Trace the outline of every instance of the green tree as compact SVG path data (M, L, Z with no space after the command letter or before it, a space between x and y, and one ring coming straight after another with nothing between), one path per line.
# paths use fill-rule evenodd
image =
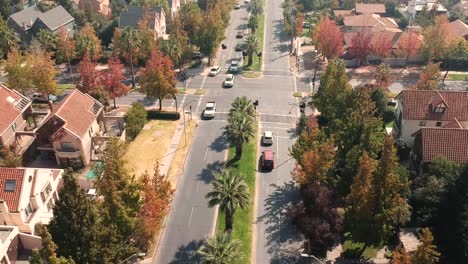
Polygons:
M248 55L248 66L251 66L253 62L253 55L255 52L255 54L259 52L260 50L260 44L258 39L255 35L251 34L249 34L246 39L244 43L245 50Z
M135 88L136 86L135 81L135 77L134 64L137 63L138 52L141 45L141 40L138 31L133 28L129 27L125 27L125 28L121 30L119 29L115 30L113 40L112 39L113 44L114 52L118 54L124 58L130 64L132 79L132 87Z
M63 176L63 187L60 193L60 198L55 204L53 209L54 217L49 225L50 232L54 241L58 246L57 253L61 256L69 256L79 263L95 263L99 262L101 253L99 240L100 228L100 221L95 202L89 199L84 191L78 184L72 171L66 170Z
M202 263L211 264L226 264L233 263L241 257L240 248L241 245L239 241L232 239L230 234L226 232L217 232L215 236L208 239L197 251L198 255L202 258Z
M56 94L58 86L56 79L57 71L55 68L55 62L52 58L52 54L42 50L41 48L36 50L32 50L27 54L26 59L26 64L30 65L31 71L32 84L35 90L35 91L46 94Z
M5 20L3 20L0 16L0 58L5 58L8 53L14 49L18 49L17 44L19 40L14 32L7 24Z
M252 34L255 34L257 27L258 29L259 24L259 20L258 15L256 15L252 14L249 18L247 26L251 29Z
M52 52L56 50L57 48L58 43L58 39L57 35L53 32L46 29L41 29L37 35L37 39L41 45L41 46L44 50L48 52Z
M154 35L154 30L150 28L151 23L150 21L151 17L147 12L143 18L138 24L138 29L137 31L138 35L138 39L135 39L132 45L135 46L135 51L138 51L138 59L142 62L146 63L151 56L152 51L159 48L158 47L159 44ZM124 57L129 61L129 56ZM114 30L114 36L116 33ZM116 29L116 31L118 30L120 29ZM125 53L121 55L125 55ZM135 61L136 64L136 58Z
M250 11L252 15L260 15L263 13L264 9L264 4L263 0L251 0L249 4L248 9Z
M24 63L25 58L21 54L18 49L14 49L8 53L8 58L5 64L5 70L7 73L8 80L8 84L9 88L14 89L24 94L28 94L31 90L33 85L32 70L29 64Z
M98 60L101 55L102 49L101 42L99 38L98 38L94 29L89 23L86 23L84 27L75 35L76 43L76 49L77 53L80 58L84 58L87 53L88 53L91 59L95 61Z
M424 43L423 41L422 51L423 55L427 58L428 61L432 61L435 59L441 59L447 47L447 45L452 37L450 35L451 31L449 28L449 21L445 15L435 16L434 24L426 27L423 31Z
M414 86L413 88L415 89L422 90L433 90L437 89L438 82L440 78L440 61L439 63L435 63L429 62L425 68L421 71L419 78L417 82Z
M143 128L145 124L147 121L147 113L142 103L134 103L130 109L126 114L125 117L125 121L127 124L126 130L127 132L127 137L131 140L133 140L140 132Z
M204 25L201 29L199 36L199 46L201 52L208 56L208 64L211 65L211 60L218 45L224 37L223 24L219 22L222 20L221 14L212 8L205 11L204 20Z
M174 98L177 93L177 89L174 87L177 83L174 72L173 68L173 64L168 56L163 56L160 51L153 51L150 60L147 64L145 68L140 71L140 84L141 86L140 91L148 97L151 98L157 98L159 101L159 110L163 109L162 108L162 99Z
M182 5L180 10L178 11L177 15L182 23L182 28L187 34L188 39L191 45L195 45L199 47L201 46L200 40L200 34L204 25L204 19L202 11L199 6L196 2L189 2L183 5Z
M313 99L313 103L321 113L324 118L328 120L333 120L340 117L346 107L345 106L346 99L351 91L351 86L348 81L345 71L345 66L342 60L335 59L329 62L325 73L320 80L320 86L316 94Z
M22 157L21 155L17 155L16 147L15 146L11 146L9 147L1 147L0 150L0 167L6 167L13 168L20 167L22 164Z
M255 126L254 121L251 117L244 113L238 112L234 112L228 117L227 124L224 128L225 130L223 134L227 136L228 140L231 144L235 146L236 150L236 154L235 159L240 159L242 156L243 144L249 142L254 136L255 132Z
M245 209L250 203L250 198L249 188L244 179L244 175L234 168L226 168L221 171L214 173L214 179L211 183L213 190L209 192L206 196L209 206L212 207L219 205L219 209L225 214L225 232L231 232L234 224L234 215L237 208Z
M419 244L417 249L412 258L412 264L436 264L439 262L439 258L440 254L437 250L436 246L432 244L433 240L433 236L431 232L428 228L424 228L423 227L422 232L420 239L420 244Z
M249 116L255 119L256 115L256 114L252 101L245 96L242 97L236 97L231 105L232 108L230 110L229 115L233 115L235 111L236 112L244 113Z
M41 224L37 226L38 230L38 234L42 239L42 249L38 251L39 250L34 250L32 256L29 260L31 264L75 264L72 258L68 259L61 257L57 257L56 250L57 250L57 246L52 239L51 235L47 229L47 227Z

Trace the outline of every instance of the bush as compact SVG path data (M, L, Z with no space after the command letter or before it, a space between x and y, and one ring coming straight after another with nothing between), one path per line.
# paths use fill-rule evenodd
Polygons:
M133 140L140 132L144 126L147 121L147 113L142 103L134 103L130 109L127 113L125 117L127 137L129 140Z
M386 124L394 120L395 118L395 109L396 108L388 106L390 107L386 107L386 108L382 115L383 122Z
M167 120L179 120L180 118L180 113L178 112L171 112L163 111L149 110L147 113L147 117L148 119Z

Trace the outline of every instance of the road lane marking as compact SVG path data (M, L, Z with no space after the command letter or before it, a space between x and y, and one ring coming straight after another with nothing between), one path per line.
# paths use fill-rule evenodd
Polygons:
M192 215L193 213L194 207L192 206L190 215L188 223L188 227L190 227Z
M181 107L183 107L187 97L187 93L186 95L185 93L181 101L180 106Z
M196 190L197 194L198 193L200 185L200 182L198 182Z
M205 162L207 157L208 152L208 148L207 147L204 157Z
M197 106L195 112L199 113L198 112L201 104L202 98L203 100L203 95L201 95L198 101Z
M276 156L279 157L279 139L278 138L280 137L276 137L277 144L276 145Z

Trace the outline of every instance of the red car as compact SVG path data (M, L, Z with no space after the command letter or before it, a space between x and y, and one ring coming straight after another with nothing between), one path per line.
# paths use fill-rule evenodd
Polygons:
M274 169L274 152L270 150L266 150L262 152L261 161L260 159L261 165L261 169L265 171L270 171Z

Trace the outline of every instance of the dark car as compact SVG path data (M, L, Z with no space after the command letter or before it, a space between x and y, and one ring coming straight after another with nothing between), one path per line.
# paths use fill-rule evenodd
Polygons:
M235 37L238 38L243 38L244 36L244 32L242 31L238 31Z
M235 51L236 51L240 52L238 51L243 51L245 48L245 44L241 43L238 43L235 47Z
M264 152L263 150L260 160L261 169L264 171L270 171L274 169L274 152L270 150L265 150Z

